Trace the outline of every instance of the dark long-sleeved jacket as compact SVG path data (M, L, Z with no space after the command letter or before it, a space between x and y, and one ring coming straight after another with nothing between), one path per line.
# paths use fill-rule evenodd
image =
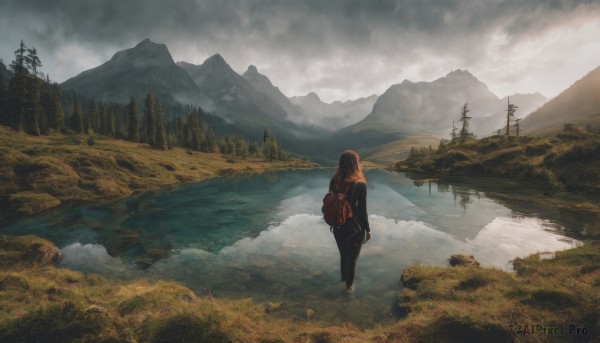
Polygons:
M350 188L346 196L352 206L353 214L356 218L360 227L366 230L366 232L370 232L370 228L368 220L367 207L367 186L365 182L355 182L354 189ZM330 182L329 189L335 190L340 187L335 187L336 185L333 179Z

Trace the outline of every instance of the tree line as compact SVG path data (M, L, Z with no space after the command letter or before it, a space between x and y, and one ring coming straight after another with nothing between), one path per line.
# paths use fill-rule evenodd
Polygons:
M12 75L7 86L0 67L0 124L31 135L47 135L53 133L72 134L94 134L137 142L146 143L154 149L167 150L177 146L208 153L219 153L226 154L233 158L242 157L258 157L270 160L282 160L288 158L275 137L269 130L265 129L262 142L250 142L240 133L225 135L219 139L214 130L204 119L209 116L199 107L168 104L171 110L186 111L185 117L172 115L170 120L165 120L165 107L149 90L143 101L143 113L139 115L136 99L131 97L128 105L112 104L83 99L74 91L62 92L56 82L52 83L48 75L41 73L39 69L42 64L35 48L28 48L22 40L19 47L15 52L15 59L10 65ZM70 114L65 114L64 108L70 109Z

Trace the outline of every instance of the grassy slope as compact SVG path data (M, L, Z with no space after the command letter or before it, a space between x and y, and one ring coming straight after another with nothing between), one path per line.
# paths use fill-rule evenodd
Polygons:
M397 296L396 310L405 317L392 326L361 330L349 323L339 327L311 321L294 321L278 318L270 313L277 310L277 304L258 304L249 299L219 299L208 296L200 297L187 288L174 282L141 280L129 282L114 282L94 274L87 275L51 266L53 256L39 253L35 258L23 259L31 251L57 251L51 243L31 236L19 237L2 236L0 246L5 253L0 263L0 341L53 341L158 342L178 341L201 342L339 342L493 341L497 342L528 341L553 341L548 335L512 336L508 327L513 323L551 326L572 324L588 330L588 336L568 336L574 339L594 337L600 331L600 250L596 241L579 248L557 253L554 259L541 259L536 255L514 261L518 273L512 274L495 269L464 266L449 268L422 266L411 266L401 275L405 287Z
M600 195L600 134L574 127L557 134L539 137L494 136L461 144L449 145L432 153L414 156L392 165L391 170L417 172L434 174L488 176L527 180L548 185L558 190L572 191L592 195Z
M8 214L18 215L34 213L56 206L65 201L96 200L114 199L128 196L134 192L157 188L161 186L176 183L197 181L216 176L238 172L260 172L279 169L309 167L314 167L314 164L298 160L283 162L271 162L255 159L239 159L233 162L223 155L202 153L179 148L164 152L151 149L145 144L96 137L93 147L87 144L87 136L52 136L34 137L14 132L5 126L0 126L0 197L8 208Z
M430 146L437 148L439 142L439 138L428 136L410 136L403 139L387 143L365 152L363 154L363 159L379 163L387 164L407 158L411 147L426 147Z

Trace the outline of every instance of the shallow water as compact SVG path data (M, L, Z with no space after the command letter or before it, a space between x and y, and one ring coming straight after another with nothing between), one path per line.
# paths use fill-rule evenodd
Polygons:
M65 254L60 266L82 271L98 273L119 279L140 277L177 280L202 295L210 291L216 297L252 298L259 303L284 303L276 315L306 319L306 309L314 310L313 319L336 323L347 321L366 327L395 320L391 305L397 292L401 289L400 276L406 265L446 265L450 254L461 253L472 255L484 265L511 270L510 259L538 252L550 252L576 246L578 242L562 235L560 226L547 220L518 214L473 189L432 182L414 183L403 175L379 170L369 170L368 209L373 238L361 251L354 295L343 294L339 271L339 257L333 236L322 219L320 209L332 171L331 169L233 176L151 192L115 203L66 209L18 221L0 228L3 233L31 233L50 239Z

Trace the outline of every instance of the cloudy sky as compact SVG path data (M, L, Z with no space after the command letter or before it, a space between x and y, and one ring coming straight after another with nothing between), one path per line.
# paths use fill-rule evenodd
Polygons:
M152 0L0 0L0 58L10 63L21 38L29 46L35 46L44 64L42 71L49 73L52 79L60 82L108 60L116 51L131 47L145 38L168 46L175 60L199 64L214 53L220 53L237 72L242 73L252 63L288 96L302 95L314 90L325 101L342 100L383 93L389 86L407 79L414 81L431 81L455 69L468 69L500 97L514 93L539 92L548 97L556 95L600 64L600 0L552 0L305 0L180 0L174 1Z

